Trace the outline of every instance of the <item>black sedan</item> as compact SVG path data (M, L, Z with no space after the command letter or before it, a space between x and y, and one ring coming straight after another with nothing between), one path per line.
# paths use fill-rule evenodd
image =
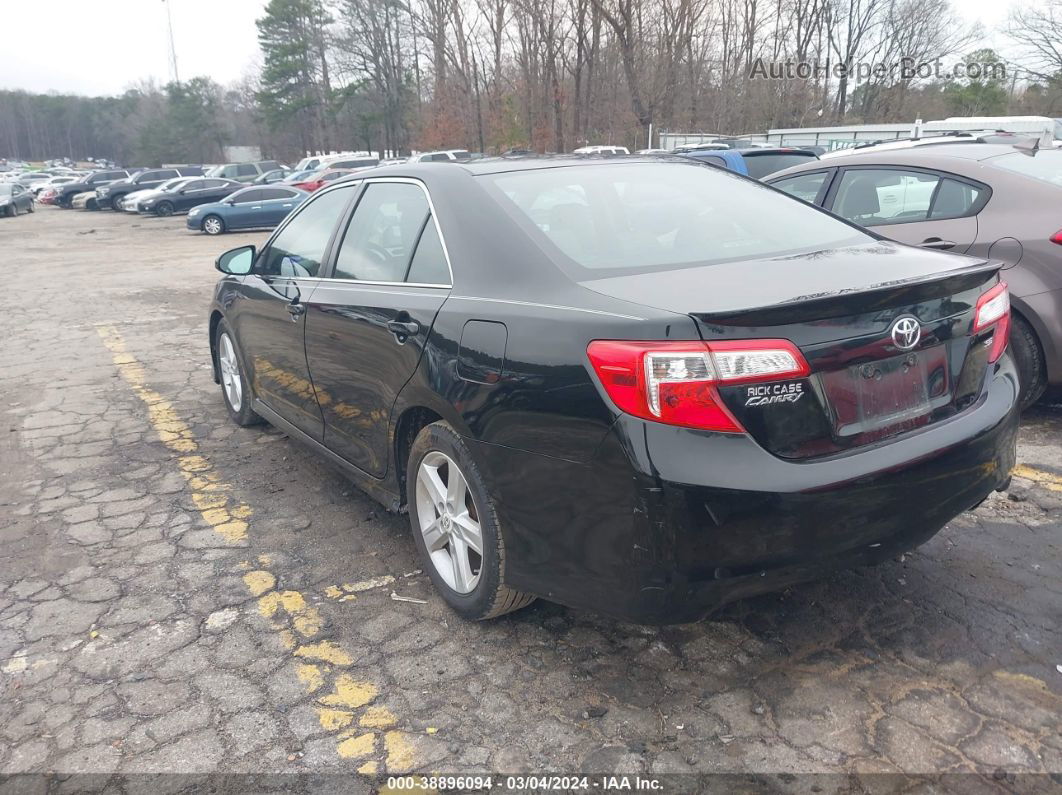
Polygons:
M17 182L0 183L0 214L9 217L15 216L22 212L34 213L34 196L30 190Z
M137 203L138 212L162 216L169 216L203 204L219 201L235 191L245 187L242 183L222 178L203 178L188 180L173 188L154 192Z
M1017 379L1008 348L1009 296L994 263L891 243L748 178L683 159L559 159L390 166L359 173L317 193L287 218L260 251L249 245L223 254L209 325L214 372L233 421L243 426L265 419L323 455L393 511L408 510L416 546L438 591L459 614L476 619L502 615L539 597L649 623L693 621L726 601L790 585L834 568L881 561L926 541L948 521L1006 484L1015 456Z

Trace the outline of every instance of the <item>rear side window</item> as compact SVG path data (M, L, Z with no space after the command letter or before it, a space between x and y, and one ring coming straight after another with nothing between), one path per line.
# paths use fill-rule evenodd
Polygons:
M260 201L291 198L295 195L294 192L288 190L273 188L266 188L258 191Z
M940 179L940 175L900 169L850 169L843 172L833 205L834 212L855 223L866 226L881 225L926 220Z
M406 280L414 250L429 217L429 207L423 190L416 185L405 183L372 183L367 186L348 225L338 252L335 269L335 277L367 281L401 282Z
M941 181L928 216L932 219L943 219L961 217L968 215L977 210L983 202L985 189L966 183L947 178Z
M303 205L272 241L261 258L255 272L267 275L298 277L313 277L318 275L323 258L336 225L352 193L350 189L344 187L322 193Z
M564 255L556 261L577 279L681 268L834 248L868 242L872 239L824 213L726 170L702 168L692 163L615 163L502 173L481 176L499 202L543 249Z
M809 174L802 174L782 179L771 183L775 187L801 200L814 204L826 180L827 172L816 172Z
M257 175L259 172L256 166L252 164L243 164L236 166L236 176L248 176Z
M785 153L755 154L746 152L743 156L745 161L749 176L758 179L790 167L806 163L810 160L818 159L812 154L799 152Z
M448 285L451 281L449 270L440 238L434 220L429 217L422 233L410 266L406 281L411 283L439 285Z

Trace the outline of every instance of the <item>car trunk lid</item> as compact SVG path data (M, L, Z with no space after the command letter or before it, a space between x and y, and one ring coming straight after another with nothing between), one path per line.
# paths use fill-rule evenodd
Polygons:
M997 264L912 249L881 241L870 245L761 261L734 263L583 283L590 288L618 297L655 305L692 316L704 340L787 339L800 348L812 371L805 378L719 386L720 398L742 427L765 448L784 458L804 458L835 453L875 442L946 419L972 405L982 393L992 330L973 333L975 308L981 295L996 282ZM643 280L649 275L660 278L655 286Z

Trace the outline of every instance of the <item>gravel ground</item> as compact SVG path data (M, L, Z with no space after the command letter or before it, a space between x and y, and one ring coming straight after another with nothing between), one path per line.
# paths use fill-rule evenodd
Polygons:
M41 208L33 215L0 220L0 247L7 265L0 329L0 382L5 430L0 439L0 773L360 772L345 789L387 773L618 773L662 778L673 789L697 789L695 774L761 775L780 788L808 781L787 774L820 774L819 789L847 789L856 774L897 784L925 775L955 774L951 788L967 791L1057 786L1062 769L1062 562L1062 408L1042 405L1026 415L1012 489L957 519L929 543L899 560L730 606L710 621L664 629L635 626L541 602L502 620L471 625L450 613L420 573L406 517L389 515L326 465L270 426L240 430L229 422L208 364L206 321L217 253L266 238L257 232L210 238L185 231L183 218L157 219Z

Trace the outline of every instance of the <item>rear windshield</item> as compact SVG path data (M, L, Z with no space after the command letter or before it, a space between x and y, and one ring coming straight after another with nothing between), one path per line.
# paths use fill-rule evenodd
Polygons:
M744 156L749 174L752 178L760 179L768 175L793 166L817 159L814 154L801 152L763 154L757 154L745 151Z
M1062 186L1062 151L1047 150L1031 155L1020 152L1016 152L990 158L987 162L994 166L1035 178L1055 185Z
M696 164L696 163L614 163L500 173L481 177L506 209L547 250L558 250L576 279L688 267L752 258L775 257L858 244L873 240L855 228L790 197L729 172Z

